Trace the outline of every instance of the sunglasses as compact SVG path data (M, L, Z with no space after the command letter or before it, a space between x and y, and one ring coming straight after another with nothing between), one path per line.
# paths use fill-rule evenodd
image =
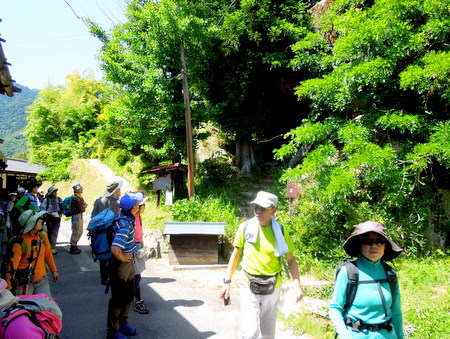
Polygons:
M361 244L371 246L375 244L375 245L380 246L385 244L385 240L383 239L376 239L364 238L361 240Z
M253 211L257 211L258 210L264 212L269 209L270 209L270 207L266 208L264 208L258 205L254 205L253 209L255 210Z

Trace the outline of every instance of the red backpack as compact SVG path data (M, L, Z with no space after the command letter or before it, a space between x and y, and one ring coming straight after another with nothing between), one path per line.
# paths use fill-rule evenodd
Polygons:
M33 339L42 338L48 339L59 338L58 334L62 331L62 313L57 303L51 298L43 294L37 294L35 295L25 295L17 296L20 300L6 308L1 313L0 339Z

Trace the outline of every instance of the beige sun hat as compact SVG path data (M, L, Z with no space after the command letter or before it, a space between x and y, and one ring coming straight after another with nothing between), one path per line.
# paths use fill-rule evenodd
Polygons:
M110 182L106 185L106 189L104 195L105 197L109 197L114 194L114 192L122 187L123 183L123 181L121 180L115 180Z
M249 204L255 204L260 206L264 208L266 208L271 207L269 206L276 207L277 206L278 198L277 196L271 193L263 191L259 191L257 194L256 198Z
M46 195L46 197L50 196L54 191L58 191L58 188L56 188L52 186L48 188Z
M26 210L20 215L18 219L18 223L22 226L23 229L22 234L25 234L32 230L35 226L39 218L46 214L46 211L36 212L32 210Z
M384 254L381 260L391 260L397 257L403 250L393 241L388 237L386 233L383 225L377 222L371 221L366 221L357 225L354 234L347 239L343 245L343 247L347 254L353 257L357 257L361 252L361 238L368 233L373 232L379 235L385 239L386 245Z

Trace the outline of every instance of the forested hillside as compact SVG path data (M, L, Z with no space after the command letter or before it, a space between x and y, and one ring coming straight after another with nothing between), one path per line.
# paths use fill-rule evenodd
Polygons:
M298 184L301 195L293 206L293 216L282 221L291 228L299 252L307 252L326 259L341 256L340 245L356 224L363 220L372 219L389 225L390 235L413 254L448 247L450 224L450 118L450 8L448 0L407 0L387 1L341 0L317 1L202 1L162 0L156 1L130 1L127 12L128 21L107 32L87 18L92 33L103 43L99 56L108 82L100 82L75 75L68 77L65 88L49 88L42 91L32 107L26 134L32 146L31 159L51 167L47 175L54 180L66 177L67 162L75 156L112 158L121 166L132 168L137 161L144 167L186 160L185 107L181 78L188 77L195 146L214 131L223 150L219 155L198 166L197 183L213 175L225 185L234 183L221 177L233 163L247 177L255 172L267 172L267 163L276 160L284 170L280 187L290 181ZM186 57L186 70L181 59L182 49ZM207 124L215 128L202 128Z
M0 96L0 138L4 139L4 143L0 145L0 149L6 157L12 157L17 154L23 152L27 149L26 140L24 134L24 130L27 123L26 116L27 118L26 110L28 106L32 104L38 93L38 90L33 90L16 83L16 87L21 88L23 92L17 93L16 92L14 97Z

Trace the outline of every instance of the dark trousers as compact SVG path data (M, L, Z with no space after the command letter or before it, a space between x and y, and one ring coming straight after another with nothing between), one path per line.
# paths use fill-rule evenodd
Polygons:
M128 314L130 310L134 296L134 271L133 262L128 262L126 263L118 261L114 256L109 263L110 277L111 293L111 297L109 301L108 307L107 324L108 332L113 333L118 332L123 324L125 324L128 320Z
M54 249L56 245L58 235L60 227L61 219L62 218L56 218L49 215L47 215L46 220L48 238L51 245L51 248Z
M100 264L100 274L102 282L107 280L109 276L109 272L108 267L109 260L99 260Z
M136 274L134 280L134 294L136 301L140 301L141 300L140 285L141 278L141 274Z

